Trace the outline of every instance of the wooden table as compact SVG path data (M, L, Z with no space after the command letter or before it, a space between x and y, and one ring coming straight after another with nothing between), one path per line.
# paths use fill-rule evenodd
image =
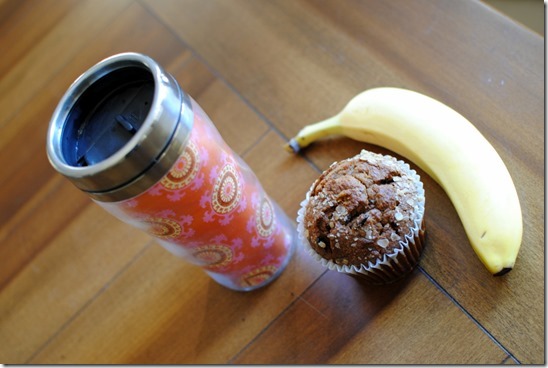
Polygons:
M544 39L477 1L265 0L130 1L126 0L5 0L0 2L0 205L0 363L440 363L545 363L544 333ZM523 210L524 239L515 270L497 279L488 273L473 252L451 202L441 188L419 169L426 189L427 246L417 270L402 282L386 287L367 286L350 277L324 269L299 248L285 272L272 285L250 293L233 292L218 285L201 270L171 255L148 236L114 219L50 167L45 154L46 131L52 111L71 81L102 58L127 50L149 54L174 75L184 89L199 102L218 127L226 141L251 165L269 193L293 219L309 185L331 162L355 155L363 148L387 154L384 149L344 138L325 139L298 156L287 154L281 146L303 126L337 113L352 96L368 88L387 85L409 88L437 98L468 117L496 148L514 178Z

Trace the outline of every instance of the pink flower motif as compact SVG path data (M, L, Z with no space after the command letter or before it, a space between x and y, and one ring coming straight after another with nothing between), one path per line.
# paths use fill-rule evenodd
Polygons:
M168 194L167 197L170 201L175 202L179 201L179 200L185 196L185 192L180 190L176 191L173 191Z
M255 218L253 217L249 217L246 226L246 231L249 233L253 233L253 232L255 229Z
M260 196L257 192L253 192L251 198L252 208L255 208L260 204L261 200Z
M163 192L163 186L156 184L151 188L146 192L153 196L160 196Z
M221 215L221 219L219 219L219 224L220 224L224 226L228 225L233 219L234 216L231 214Z
M202 173L198 174L200 175L197 175L193 182L191 187L189 188L194 191L200 189L203 185L205 177L206 176Z
M247 207L247 199L245 195L240 199L240 202L238 206L237 211L239 213L241 213L245 211Z
M238 252L237 257L236 255L233 259L233 263L237 264L238 263L244 259L245 257L244 258L244 253L242 252Z
M208 203L210 202L211 194L211 192L209 191L205 191L200 200L200 207L202 208L206 208Z
M137 206L138 202L138 200L136 199L132 199L125 201L123 204L124 207L129 208L133 208Z
M267 249L272 247L274 243L274 237L269 237L264 243L264 247Z
M207 211L204 213L203 220L204 222L208 223L214 221L215 212L213 211Z
M219 166L217 165L210 170L209 177L210 184L211 183L215 183L216 180L219 175Z
M185 240L194 236L195 234L195 230L191 228L187 229L186 229L181 232L181 237Z
M220 234L212 238L212 243L222 243L226 241L227 239L226 235L222 234Z
M203 163L206 165L209 159L209 151L206 149L204 148L200 150L200 155Z
M275 258L269 253L262 258L261 265L266 265L271 264L271 261Z
M260 243L261 243L259 238L257 237L252 237L251 244L252 247L255 248L261 245Z
M158 211L155 215L155 216L163 218L171 218L176 217L176 214L173 210L169 209L164 209L166 210Z
M185 225L189 225L191 224L193 220L193 216L191 215L182 215L180 218L180 223Z
M233 239L232 244L234 249L241 249L243 245L243 240L240 238L235 238L237 239Z

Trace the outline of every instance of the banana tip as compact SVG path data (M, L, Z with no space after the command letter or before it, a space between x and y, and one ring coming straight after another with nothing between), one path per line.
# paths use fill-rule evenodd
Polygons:
M500 271L493 275L496 276L501 276L506 274L512 270L512 267L506 267L504 268Z
M299 153L300 149L300 147L296 140L293 137L291 140L284 145L284 149L289 152L292 153Z

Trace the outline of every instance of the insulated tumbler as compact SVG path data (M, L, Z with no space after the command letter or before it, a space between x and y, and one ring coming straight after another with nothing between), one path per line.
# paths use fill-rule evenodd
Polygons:
M224 141L209 118L195 101L181 89L175 79L150 57L135 53L123 53L105 59L88 70L71 85L59 103L51 119L47 139L47 152L51 165L97 203L119 219L154 236L160 244L173 253L203 268L215 281L231 289L245 291L255 289L267 284L279 275L290 260L296 238L294 224L266 193L250 168Z

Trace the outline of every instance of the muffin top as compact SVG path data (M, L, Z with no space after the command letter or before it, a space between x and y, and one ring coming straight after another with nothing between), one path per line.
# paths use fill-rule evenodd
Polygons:
M419 177L407 164L392 157L362 150L357 156L332 164L316 181L311 188L303 219L304 233L313 249L322 257L339 265L360 265L375 261L401 247L400 243L417 228L422 220L424 209L424 194Z

